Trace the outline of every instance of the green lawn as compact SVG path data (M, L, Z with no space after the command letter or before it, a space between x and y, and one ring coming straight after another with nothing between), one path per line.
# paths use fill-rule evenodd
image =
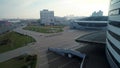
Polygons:
M42 33L55 33L62 32L64 27L65 26L28 26L22 29L34 31Z
M24 56L20 56L9 60L4 62L0 63L0 68L28 68L29 65L31 68L35 68L36 66L37 56L36 55L32 56L28 55L22 55Z
M31 37L24 35L14 32L10 32L0 35L0 53L1 53L11 50L24 46L28 44L28 43L35 42L35 40Z

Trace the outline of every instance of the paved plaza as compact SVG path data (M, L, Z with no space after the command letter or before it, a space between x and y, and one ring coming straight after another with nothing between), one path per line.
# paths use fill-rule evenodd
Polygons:
M47 51L48 47L66 48L69 49L75 49L79 48L83 46L83 44L78 44L80 43L75 42L75 39L80 36L82 36L89 33L93 32L94 31L89 31L75 30L71 30L67 27L64 28L64 32L51 34L45 34L32 31L24 30L21 28L23 27L19 28L18 28L14 30L16 32L27 35L31 36L37 41L34 43L30 44L27 46L19 48L15 50L11 51L1 54L0 55L0 62L2 62L12 58L20 55L26 53L32 54L36 54L38 55L37 58L37 64L36 68L73 68L75 67L71 67L74 65L77 66L74 68L77 68L78 67L79 68L80 64L80 61L82 60L70 59L66 58L52 53Z

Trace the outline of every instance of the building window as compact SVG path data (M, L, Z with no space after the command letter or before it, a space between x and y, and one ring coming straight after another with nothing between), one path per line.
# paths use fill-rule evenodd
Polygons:
M115 51L120 55L120 51L108 38L107 40Z
M111 4L114 4L120 2L120 0L111 0Z
M119 15L120 13L120 9L113 9L115 10L111 10L109 13L110 17L112 15Z
M118 67L120 68L120 64L114 57L111 53L107 47L107 50L113 60Z
M114 21L110 21L109 24L114 26L120 28L120 22Z
M109 34L119 41L120 41L120 35L118 35L109 30L108 29Z

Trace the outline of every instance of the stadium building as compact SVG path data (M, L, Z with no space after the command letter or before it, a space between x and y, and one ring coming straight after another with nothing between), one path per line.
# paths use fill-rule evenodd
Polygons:
M72 21L70 25L70 28L75 29L106 29L108 21Z
M111 68L120 68L120 0L111 0L109 14L109 21L107 35L107 41L106 39L107 45L106 50L107 58L111 66Z

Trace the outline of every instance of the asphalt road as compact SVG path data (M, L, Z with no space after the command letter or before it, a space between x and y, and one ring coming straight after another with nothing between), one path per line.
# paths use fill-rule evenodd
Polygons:
M26 53L32 54L36 54L38 55L37 58L37 64L36 68L79 68L80 62L80 60L73 59L69 59L55 54L47 51L47 48L50 47L64 48L71 49L76 49L81 47L82 46L84 45L82 44L78 44L80 43L75 42L75 38L76 38L83 35L90 33L91 31L70 30L68 27L65 27L64 30L64 32L51 34L45 34L32 31L24 30L22 28L18 28L14 30L16 32L27 35L32 36L36 41L35 43L31 44L30 44L27 46L19 48L15 50L11 51L1 54L0 55L0 62L2 62L12 58L20 55ZM75 67L73 66L74 64L75 66Z

